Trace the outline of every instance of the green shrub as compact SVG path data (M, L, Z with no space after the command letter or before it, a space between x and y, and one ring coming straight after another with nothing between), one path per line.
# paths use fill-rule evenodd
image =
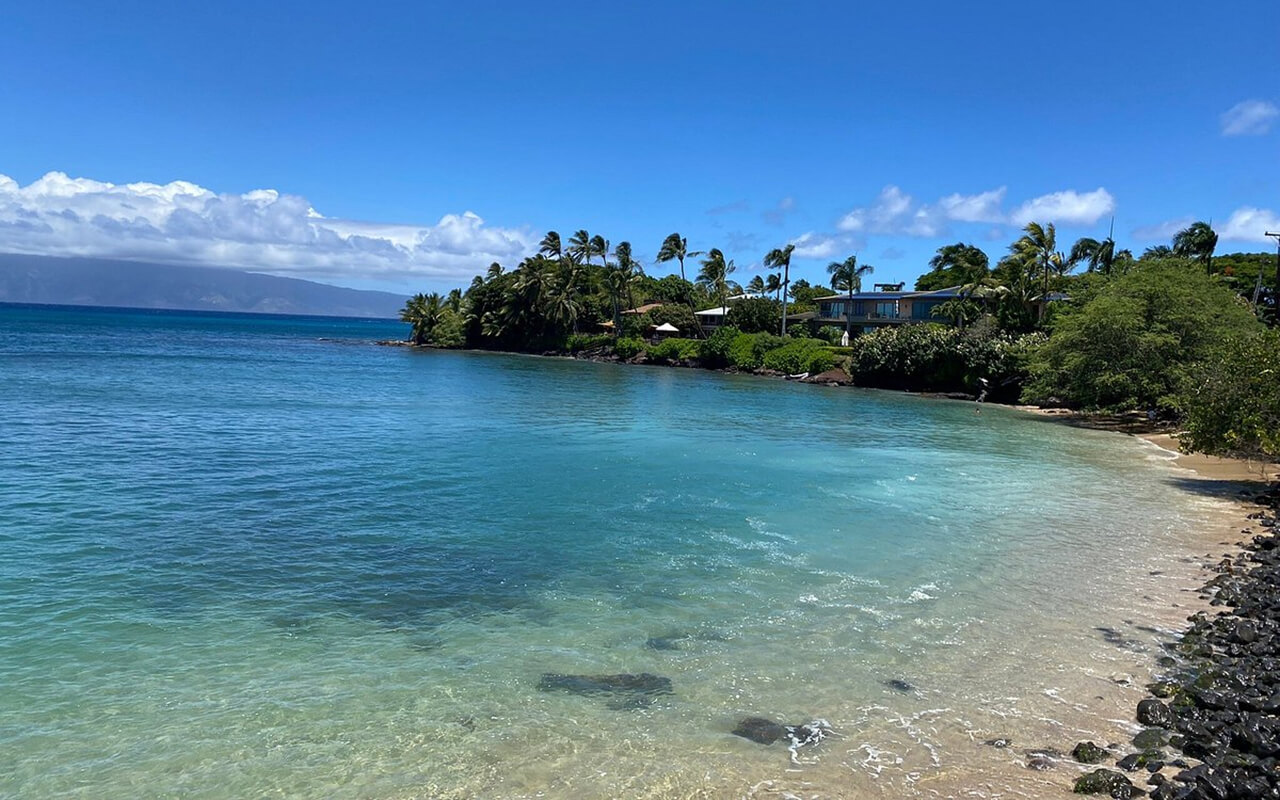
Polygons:
M787 339L768 333L740 333L734 339L730 347L730 365L742 370L756 370L762 367L765 353L786 343Z
M442 314L438 323L432 330L430 336L430 341L438 347L449 348L459 348L465 345L465 321L461 314L450 310L445 310Z
M695 335L699 329L698 323L690 307L685 304L667 303L645 313L642 317L645 323L645 333L651 329L647 326L659 326L665 323L673 325L685 336Z
M1273 330L1227 339L1208 357L1193 366L1181 392L1180 405L1185 411L1185 431L1179 443L1186 449L1214 454L1233 455L1273 460L1280 456L1280 331Z
M565 350L574 353L606 346L613 342L613 337L609 334L570 334L566 341Z
M698 359L700 352L700 342L696 340L673 337L664 340L648 348L647 353L650 358L661 363L670 363Z
M849 373L857 385L892 389L945 392L976 392L981 390L979 378L986 379L991 400L1015 400L1026 377L1028 354L1045 339L1040 333L1018 336L974 330L962 330L934 324L912 324L878 330L857 337L851 341Z
M646 346L644 341L638 338L630 337L619 337L614 344L614 354L621 359L627 360L637 355L645 350Z
M731 365L731 348L740 331L732 326L722 326L701 343L700 358L706 366L714 368L725 367Z
M835 358L822 340L810 339L796 339L765 353L762 361L765 368L788 374L797 374L807 372L814 374L831 369L835 363Z

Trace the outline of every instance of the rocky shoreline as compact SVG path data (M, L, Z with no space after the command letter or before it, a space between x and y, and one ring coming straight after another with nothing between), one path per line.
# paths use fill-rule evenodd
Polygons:
M1151 696L1139 702L1135 719L1147 727L1135 737L1127 755L1076 780L1074 792L1124 798L1149 795L1157 800L1232 800L1250 798L1280 798L1280 638L1280 485L1275 485L1254 499L1263 509L1249 516L1254 525L1242 531L1245 538L1240 553L1217 564L1219 575L1204 587L1210 605L1225 609L1213 614L1199 612L1191 618L1192 625L1160 660L1166 676L1148 686ZM1081 741L1071 754L1080 763L1099 764L1115 759L1118 749Z

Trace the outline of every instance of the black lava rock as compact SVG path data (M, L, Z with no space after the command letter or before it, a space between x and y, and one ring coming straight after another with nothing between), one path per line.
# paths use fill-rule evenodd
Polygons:
M1085 764L1098 764L1105 760L1108 756L1107 750L1096 745L1091 741L1085 741L1077 744L1071 754L1076 761Z
M1142 724L1155 727L1174 728L1174 716L1171 710L1163 703L1153 698L1148 698L1139 703L1137 709L1137 720Z
M1073 792L1078 794L1105 795L1114 798L1124 799L1138 796L1143 794L1142 790L1136 788L1127 777L1115 771L1104 769L1098 769L1077 779L1073 787Z

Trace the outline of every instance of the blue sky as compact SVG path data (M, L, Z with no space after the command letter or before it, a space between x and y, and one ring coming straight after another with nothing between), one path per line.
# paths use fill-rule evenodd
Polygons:
M877 3L268 3L10 3L0 33L0 250L223 264L350 285L416 291L460 286L495 259L513 267L548 228L629 240L650 271L668 272L651 259L664 235L679 230L696 250L716 246L736 261L744 282L771 247L797 242L793 276L824 280L826 262L854 253L876 267L875 280L912 280L942 244L970 240L998 259L1026 219L1058 223L1063 250L1079 235L1105 236L1113 215L1118 244L1141 251L1195 218L1211 219L1222 235L1219 252L1269 249L1261 231L1280 227L1280 3L1193 3Z

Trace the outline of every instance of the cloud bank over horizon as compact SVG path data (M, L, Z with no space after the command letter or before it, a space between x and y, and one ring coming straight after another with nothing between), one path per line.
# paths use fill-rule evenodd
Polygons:
M445 215L434 225L389 224L328 218L316 211L305 198L266 188L241 194L220 194L190 182L112 184L54 171L24 186L0 173L0 250L35 255L96 257L236 268L295 277L387 279L414 277L433 279L469 279L495 261L513 263L535 250L537 239L529 230L489 226L473 211Z

